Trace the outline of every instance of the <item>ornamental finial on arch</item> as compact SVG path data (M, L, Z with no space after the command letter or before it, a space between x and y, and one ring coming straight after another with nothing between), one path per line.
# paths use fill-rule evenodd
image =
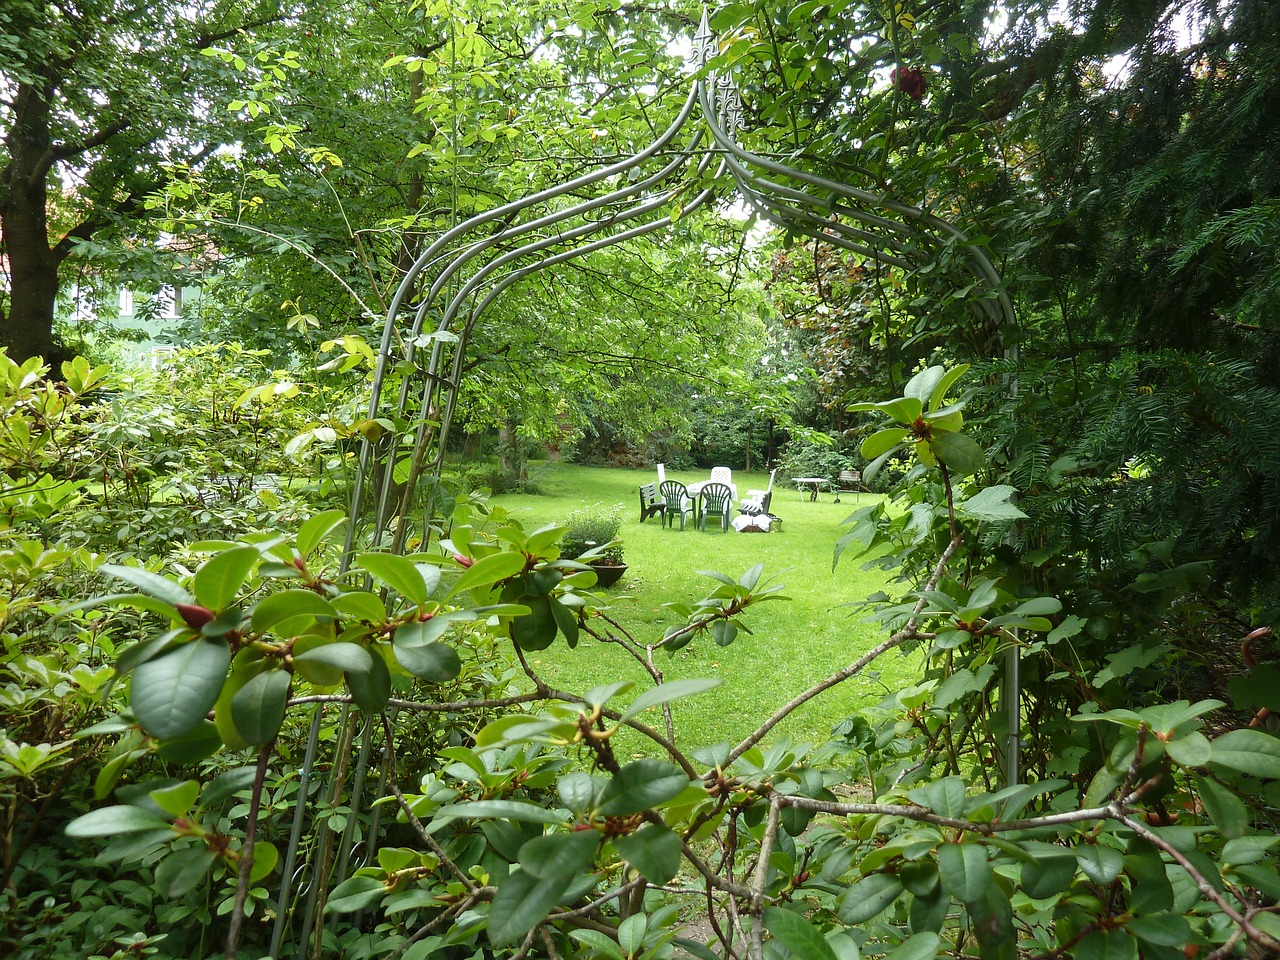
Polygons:
M693 39L693 45L691 55L694 64L698 69L704 66L716 51L715 38L709 24L709 10L704 6L702 10L701 20L697 31Z

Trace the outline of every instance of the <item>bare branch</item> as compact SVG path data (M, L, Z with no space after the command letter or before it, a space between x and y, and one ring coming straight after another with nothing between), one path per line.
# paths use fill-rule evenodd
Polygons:
M909 621L902 629L851 664L805 691L780 708L758 728L731 751L726 763L732 762L757 743L775 726L805 703L832 687L859 673L868 665L884 653L917 636L918 618L926 603L923 595L916 605ZM947 563L961 543L960 537L953 537L937 563L925 592L935 588Z

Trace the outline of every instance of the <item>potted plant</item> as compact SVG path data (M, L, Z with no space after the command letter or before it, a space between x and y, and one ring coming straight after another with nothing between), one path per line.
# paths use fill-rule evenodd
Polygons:
M598 504L568 513L564 523L566 529L560 541L562 557L578 560L591 565L596 570L599 586L608 587L616 583L627 569L623 556L623 545L619 536L624 508L622 504L607 507Z

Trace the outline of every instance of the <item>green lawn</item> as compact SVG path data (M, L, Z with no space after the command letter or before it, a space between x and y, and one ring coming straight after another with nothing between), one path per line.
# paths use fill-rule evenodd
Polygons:
M753 632L722 648L708 639L696 641L673 656L658 652L655 663L668 680L695 677L719 677L723 686L675 705L677 732L683 747L741 739L763 719L798 693L846 665L884 637L849 605L885 587L883 574L859 570L860 561L846 556L833 572L833 547L844 529L839 525L856 507L854 494L845 494L837 504L829 493L813 503L780 478L776 483L771 512L785 519L780 532L760 534L663 528L658 517L639 523L638 486L656 479L654 471L593 468L564 464L546 464L534 466L529 477L542 491L541 495L500 494L492 502L506 508L530 530L585 506L625 504L626 512L622 532L629 569L620 583L606 593L617 600L610 612L642 643L655 643L676 619L662 604L674 600L694 601L706 595L715 585L698 571L715 570L737 577L756 562L765 564L765 574L784 584L789 601L761 603L747 612L746 621ZM794 742L826 740L831 728L856 708L878 700L886 687L912 683L913 663L895 652L879 664L879 675L858 676L823 694L774 730L769 740L787 736ZM587 638L572 652L561 639L551 649L531 655L531 662L553 686L576 692L626 677L648 686L648 676L619 647ZM734 474L739 492L767 485L767 474ZM669 478L690 482L706 478L706 472L668 472ZM660 722L655 710L649 721Z

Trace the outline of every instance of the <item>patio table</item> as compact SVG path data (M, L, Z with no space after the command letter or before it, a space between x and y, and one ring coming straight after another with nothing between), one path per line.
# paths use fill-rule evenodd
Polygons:
M801 477L797 478L791 478L792 482L796 484L802 501L805 487L811 487L809 497L810 501L820 501L820 488L830 483L829 479L824 477Z

